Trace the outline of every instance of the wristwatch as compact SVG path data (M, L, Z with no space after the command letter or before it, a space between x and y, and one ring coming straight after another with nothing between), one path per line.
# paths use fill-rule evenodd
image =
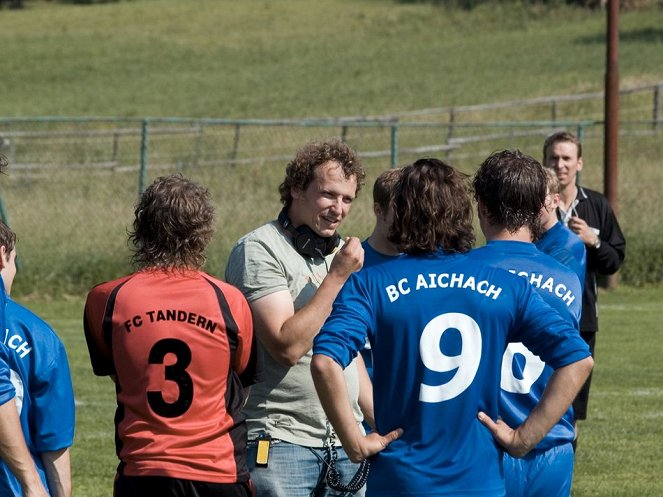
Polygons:
M592 245L593 248L596 249L600 248L601 244L601 239L597 235L596 240Z

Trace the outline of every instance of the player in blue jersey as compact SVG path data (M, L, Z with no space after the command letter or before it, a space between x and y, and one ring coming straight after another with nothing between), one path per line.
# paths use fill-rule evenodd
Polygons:
M10 365L12 358L9 350L4 343L0 342L0 459L10 468L12 472L20 481L24 497L48 497L47 491L42 483L30 453L24 439L16 406L15 397L16 393L10 378ZM5 316L6 298L4 284L0 276L0 330L5 330ZM0 175L3 174L8 164L6 157L0 153ZM3 266L3 262L0 256L0 270Z
M323 406L352 461L372 457L366 496L399 496L502 497L505 492L502 468L502 446L515 456L522 456L535 446L567 409L593 365L587 345L579 338L575 329L548 306L525 279L504 270L468 260L466 254L474 243L471 200L467 176L436 159L422 159L404 168L395 193L393 225L389 237L405 255L397 259L368 268L352 275L338 296L331 315L314 341L312 373ZM556 369L538 408L515 431L499 419L500 371L504 352L508 342L521 342ZM349 403L338 401L347 397L342 371L363 346L367 335L374 351L374 396L376 431L364 436L353 424Z
M486 246L473 250L468 256L472 262L478 262L505 269L527 279L549 305L578 330L581 311L582 290L579 278L572 270L537 249L532 241L541 230L542 213L546 212L547 182L545 170L535 159L516 150L506 150L490 155L477 170L473 182L481 229L487 241ZM575 437L573 412L570 408L530 453L520 459L504 454L504 468L507 497L570 497L574 458L572 443ZM524 421L541 398L553 370L521 343L510 343L502 361L500 416L509 426L518 426Z
M400 255L398 248L388 239L389 229L393 221L393 211L392 207L393 191L400 178L401 168L394 168L382 172L375 180L373 188L373 209L376 219L373 231L369 237L365 239L362 243L364 250L364 262L363 267L369 267L380 263L389 261Z
M585 280L586 262L586 251L585 244L579 236L558 220L557 209L560 203L560 183L554 171L545 167L547 179L547 189L546 204L541 213L542 234L535 244L538 249L554 258L571 269L577 274L582 286Z
M374 228L370 236L361 243L364 250L364 259L363 268L389 261L400 255L398 248L388 240L389 229L393 220L392 200L394 187L400 176L400 168L393 168L380 173L373 184L373 210L376 218ZM370 378L372 378L372 355L369 342L361 352Z
M71 495L71 479L69 447L73 444L74 426L74 396L67 356L64 346L51 327L36 315L7 296L6 311L6 333L3 340L10 350L12 382L17 392L17 405L24 437L42 481L52 497L67 497ZM13 231L4 224L0 224L0 254L3 264L1 272L6 292L10 294L16 271L16 237ZM0 464L0 496L23 496L20 483L5 464Z

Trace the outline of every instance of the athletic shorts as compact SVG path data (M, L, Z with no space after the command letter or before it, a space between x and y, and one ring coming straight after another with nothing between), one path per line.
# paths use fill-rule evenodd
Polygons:
M542 451L532 451L523 458L514 458L505 453L503 458L506 492L506 497L570 497L574 465L574 454L572 444L568 443Z
M169 497L256 497L251 480L241 483L214 483L158 476L128 476L117 473L114 484L114 497L144 497L148 496Z

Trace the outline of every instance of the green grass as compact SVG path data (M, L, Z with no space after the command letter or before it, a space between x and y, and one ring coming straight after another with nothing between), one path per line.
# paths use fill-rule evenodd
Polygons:
M242 118L334 117L378 114L603 90L605 13L562 6L552 8L515 2L490 3L468 12L422 3L401 3L389 0L244 0L141 0L86 6L32 0L23 11L0 11L3 70L0 116L168 116ZM113 436L114 389L109 379L92 376L82 331L82 290L93 283L128 270L126 236L137 189L137 175L97 176L59 169L37 176L12 174L2 180L2 197L17 231L24 264L16 294L33 294L27 304L53 324L68 348L78 403L76 444L73 449L74 494L85 497L109 496L116 464ZM663 458L661 416L663 374L659 357L663 352L657 332L663 289L622 288L601 294L601 327L588 421L582 422L573 496L663 496L659 462ZM623 137L620 152L621 222L627 236L634 283L661 282L661 214L658 187L663 181L661 137L643 135ZM278 209L276 191L285 164L257 163L237 168L190 169L185 154L177 165L210 188L217 204L218 231L210 251L209 271L221 275L229 248L240 235L273 216ZM663 8L621 13L620 75L623 88L663 82ZM542 138L489 141L449 157L451 163L470 173L494 149L516 146L539 158ZM105 159L109 148L57 142L54 148L29 146L29 160L57 159L66 164ZM323 129L305 131L260 129L241 138L255 149L275 142L287 157L306 140L324 135ZM345 234L367 235L371 228L370 187L377 173L388 166L386 159L370 159L366 186L343 230ZM601 133L594 129L586 138L584 184L602 189ZM560 105L560 118L601 119L601 104ZM481 120L549 119L549 111L507 111L476 115ZM621 100L623 119L650 117L652 102L645 98ZM348 137L359 152L381 148L385 137L364 129ZM182 154L172 138L152 139L151 160L168 150ZM120 147L119 164L137 165L136 152ZM415 144L423 131L402 133L403 144ZM210 150L233 139L231 134L204 145ZM55 298L63 288L78 296ZM166 171L150 171L150 178Z
M84 303L81 298L66 298L68 299L31 301L23 302L47 320L59 335L66 347L74 385L76 401L76 426L75 441L72 450L72 466L73 494L83 497L106 497L112 494L112 479L117 463L114 445L114 427L113 420L115 405L114 385L110 379L97 377L92 373L82 326L83 307Z
M424 2L407 3L388 0L281 0L277 3L266 0L135 0L92 5L71 5L34 0L22 11L0 11L0 41L3 52L3 80L0 116L176 116L230 118L269 118L358 116L603 90L605 55L605 12L562 6L529 5L525 2L496 2L465 11ZM139 138L122 136L114 158L112 136L15 141L21 164L45 164L42 170L9 171L0 192L12 226L17 232L25 275L17 285L16 294L80 293L99 281L129 270L126 234L138 188ZM149 169L149 179L178 169L209 187L217 206L218 230L211 247L208 270L221 275L231 246L239 236L277 214L276 192L286 160L231 166L195 167L192 150L197 147L195 134L150 136L148 165L168 164L167 169ZM650 135L650 128L625 126L620 148L620 220L629 242L629 254L622 272L630 284L660 282L663 253L659 235L663 222L657 186L663 181L661 133ZM663 82L663 8L621 13L621 84L628 87ZM340 134L340 129L243 127L240 157L290 156L307 140ZM517 147L538 158L543 137L506 137L465 146L443 158L469 174L493 150ZM367 191L360 196L342 232L365 237L373 226L369 190L376 175L390 165L388 157L367 160ZM583 184L602 190L602 130L599 125L587 131ZM234 129L207 128L201 146L203 160L226 159L232 146ZM347 141L361 153L389 149L389 130L351 129ZM464 120L550 119L549 108L497 110L467 115ZM559 119L601 119L601 101L559 104ZM444 141L447 129L399 130L400 148ZM628 120L651 118L653 101L650 94L622 98L623 117ZM66 131L67 125L31 122L14 131ZM71 167L112 160L132 172ZM76 132L114 128L90 122ZM399 164L418 159L418 155L401 153Z
M0 116L89 115L218 117L299 117L373 114L587 91L603 89L605 53L605 12L560 6L554 8L513 2L485 4L470 12L420 3L408 4L385 0L328 0L322 3L305 0L248 0L240 3L233 0L142 0L86 6L64 5L51 2L30 2L24 11L3 11L0 17L0 42L3 48L3 92L13 97L0 100ZM624 12L621 16L621 81L625 86L663 81L663 9L652 8L645 11Z
M0 116L173 116L230 118L336 117L377 114L603 90L605 13L561 6L552 8L515 2L495 2L466 12L423 3L401 3L389 0L242 0L141 0L85 6L32 1L21 11L0 10L0 38L3 60ZM114 390L110 380L92 376L81 326L82 305L80 293L91 284L128 270L126 235L137 190L137 174L89 175L77 170L52 169L39 176L13 174L1 180L3 201L19 234L18 252L23 254L23 274L18 277L16 294L33 294L27 304L53 324L68 348L78 403L77 432L73 455L74 494L85 497L109 496L116 464L113 437ZM663 373L658 321L663 289L622 288L601 294L601 327L588 421L582 423L573 497L663 496L661 430ZM155 163L166 149L181 155L176 166L210 187L217 205L218 231L210 251L209 271L221 275L230 246L243 233L277 214L277 189L285 163L255 163L241 167L185 169L191 165L171 137L151 140L151 158ZM620 219L630 245L625 269L632 283L661 282L662 255L660 198L662 139L641 132L621 139ZM663 82L663 8L621 13L620 75L623 88ZM32 161L48 158L57 165L105 159L110 147L57 142L51 148L32 145L25 152ZM451 163L469 173L494 149L516 146L539 158L542 138L493 140L449 156ZM324 130L260 129L241 138L254 148L278 143L278 153L289 156L306 140L324 135ZM378 172L389 166L386 159L369 159L366 191L357 200L343 232L363 236L371 229L370 186ZM602 190L601 133L595 129L587 135L583 183ZM601 119L601 104L561 105L559 118ZM349 142L361 152L381 148L386 138L365 129L351 134ZM622 99L622 118L639 120L651 116L651 100ZM475 116L482 120L549 119L549 111L507 111ZM120 147L119 163L136 166L136 152ZM422 131L402 133L403 143L415 144ZM232 140L231 134L204 145L211 150ZM59 295L63 289L78 295L67 299ZM150 178L167 171L150 171ZM402 162L417 158L403 155Z
M663 349L657 333L660 328L660 310L663 303L663 289L636 290L627 288L619 288L615 291L600 293L600 331L597 336L596 361L587 420L580 423L580 434L574 483L574 497L619 497L644 496L657 497L663 494L663 475L660 470L660 462L663 455L663 428L660 421L663 416L663 367L660 360Z
M661 424L663 413L663 367L660 360L663 350L659 334L660 309L663 304L663 289L638 289L619 287L614 290L600 292L601 329L597 339L595 368L587 420L580 423L580 439L575 468L573 497L660 497L663 493L663 476L660 471L660 462L663 457L663 428ZM79 299L27 301L27 305L47 319L57 331L67 347L77 399L77 426L75 444L72 450L74 493L84 497L105 497L109 495L117 462L114 451L113 417L115 404L114 388L110 379L93 377L89 361L81 324L83 301Z

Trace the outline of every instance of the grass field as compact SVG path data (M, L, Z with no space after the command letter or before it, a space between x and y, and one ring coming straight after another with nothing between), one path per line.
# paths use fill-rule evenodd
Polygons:
M660 358L663 353L663 345L660 339L660 310L663 305L663 289L638 289L619 287L614 290L600 292L601 330L597 340L596 360L588 419L580 424L580 439L576 463L573 497L660 497L663 493L663 474L659 465L663 455L663 367ZM93 377L87 354L81 323L83 301L79 299L25 302L43 316L54 326L67 346L78 404L76 441L73 450L73 474L75 495L83 497L107 497L110 493L113 475L117 462L114 452L113 417L115 404L114 390L110 379Z
M604 82L605 13L561 6L550 8L518 2L498 2L465 12L423 3L386 0L243 0L140 0L85 6L34 1L24 11L0 11L3 70L0 116L169 116L239 118L331 117L398 112L423 108L482 103L601 90ZM17 294L31 294L37 284L43 285L27 304L53 324L68 348L78 403L77 435L73 455L75 496L108 497L116 464L113 436L114 390L110 380L92 376L83 336L81 288L127 269L126 231L136 193L135 178L91 179L79 170L46 172L43 178L10 176L1 180L2 195L19 235L19 253L23 250L26 286L17 279ZM661 497L663 490L660 462L663 458L663 376L659 310L663 302L663 289L622 288L601 294L601 324L589 417L582 425L573 497ZM623 140L620 151L622 206L620 215L629 245L628 261L660 281L660 239L661 140L644 132ZM209 269L220 275L229 248L239 235L276 214L276 191L284 163L270 169L253 163L240 169L192 171L193 178L211 186L221 220ZM621 84L628 87L663 82L663 8L621 13ZM367 186L345 227L345 234L366 235L371 227L370 183L387 161L370 160ZM584 180L601 189L601 139L597 134L589 139ZM516 145L538 158L540 143L511 141L485 145L476 154ZM282 139L289 156L304 140L299 134ZM453 161L469 173L479 163L478 155ZM76 297L54 297L61 289L76 290ZM352 143L370 150L366 137L359 136ZM641 257L632 257L639 243ZM649 113L652 102L641 103Z
M139 0L83 6L34 1L23 11L0 11L0 41L3 51L3 93L13 97L0 99L0 116L88 116L92 115L251 118L363 115L602 90L605 70L605 11L559 6L553 8L521 2L492 2L469 12L423 2L398 2L391 0L327 0L319 3L306 0L250 0L239 2L232 0ZM663 8L621 13L620 76L624 87L663 81Z
M391 0L281 0L277 3L264 0L196 0L135 0L92 5L71 5L34 0L23 11L0 11L0 42L3 48L3 96L0 100L0 116L176 116L226 118L278 118L377 115L424 108L483 103L602 90L605 58L605 13L572 7L531 5L526 2L497 2L464 12L425 2L399 2ZM102 144L88 137L29 143L22 162L45 164L42 169L11 172L2 182L0 194L18 238L26 277L17 283L16 294L78 292L127 270L126 230L136 196L140 141L123 137L118 148L120 172L84 166L113 151L112 137ZM190 135L155 136L149 141L149 178L178 169L209 187L217 206L219 225L210 253L210 268L220 272L235 239L277 214L276 192L286 161L196 168L189 156L197 144ZM659 281L663 272L663 254L658 235L663 227L663 214L656 185L663 181L661 133L644 126L629 128L620 145L620 220L630 246L623 273L632 283ZM620 76L623 87L663 82L663 8L621 13ZM340 133L340 129L243 128L241 143L251 158L264 155L289 157L307 140ZM543 135L478 142L465 146L450 158L451 164L470 174L495 149L517 147L538 158ZM584 185L602 190L602 127L596 126L586 134ZM347 141L361 153L389 149L389 130L352 130ZM372 224L369 190L359 197L343 234L367 236ZM211 160L227 157L234 131L208 129L203 147ZM472 116L476 120L549 119L550 112L510 110ZM401 147L422 143L445 140L446 130L400 132ZM653 103L650 94L634 103L624 98L623 118L651 118ZM568 104L559 108L560 118L584 119L597 114L596 105ZM367 191L378 172L389 166L388 157L367 159ZM401 154L400 164L419 157ZM20 129L29 133L50 128Z

